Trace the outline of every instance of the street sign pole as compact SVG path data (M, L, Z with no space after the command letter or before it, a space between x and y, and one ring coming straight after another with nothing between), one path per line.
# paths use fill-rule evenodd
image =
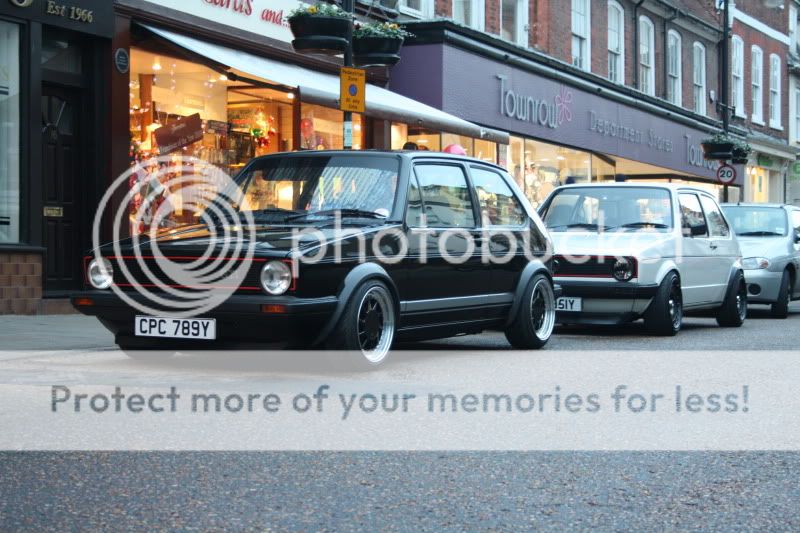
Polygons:
M343 113L343 147L346 151L352 149L353 126L352 121L352 111L345 110ZM349 68L353 66L352 44L353 39L352 32L353 26L351 24L348 30L347 45L344 55L344 66ZM343 0L342 5L343 9L350 14L354 14L354 0Z
M721 49L721 90L720 99L723 128L723 133L727 136L729 132L729 69L728 65L729 61L728 55L729 45L729 0L722 0L723 4L723 27ZM729 202L729 195L728 184L723 185L723 202Z

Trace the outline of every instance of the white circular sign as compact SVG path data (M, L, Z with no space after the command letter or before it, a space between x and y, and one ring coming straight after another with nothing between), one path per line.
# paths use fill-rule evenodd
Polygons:
M718 168L716 172L716 176L719 182L725 185L729 185L735 182L736 176L736 169L732 166L728 164L721 164Z

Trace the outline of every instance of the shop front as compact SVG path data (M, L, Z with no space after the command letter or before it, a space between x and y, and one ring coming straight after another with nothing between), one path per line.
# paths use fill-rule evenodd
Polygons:
M722 199L724 187L716 181L717 161L705 161L700 143L716 129L713 122L640 100L631 91L621 92L560 70L554 65L514 56L508 50L495 50L479 36L457 35L464 30L445 22L413 25L411 30L419 35L419 39L404 46L402 60L395 69L390 85L393 90L475 123L508 132L510 136L508 145L497 145L496 161L509 171L535 206L555 187L564 183L614 180L687 182L712 190ZM744 181L742 166L737 166L737 179L728 189L728 199L738 201Z
M113 5L106 0L13 0L0 2L0 313L57 312L67 306L50 306L51 301L41 298L63 295L81 282L80 254L90 243L90 212L108 162L105 122L108 96L106 82L110 66L105 58L109 52L114 20Z

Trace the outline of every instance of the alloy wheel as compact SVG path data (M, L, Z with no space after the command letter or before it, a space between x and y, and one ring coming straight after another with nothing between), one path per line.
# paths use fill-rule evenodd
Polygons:
M393 340L395 327L395 312L391 297L382 287L372 287L364 295L359 305L357 331L359 347L364 357L371 363L376 364L383 360L388 353Z
M530 314L533 324L536 336L541 340L545 340L549 338L554 328L555 322L555 297L550 283L544 279L539 279L534 286L531 294L530 307Z

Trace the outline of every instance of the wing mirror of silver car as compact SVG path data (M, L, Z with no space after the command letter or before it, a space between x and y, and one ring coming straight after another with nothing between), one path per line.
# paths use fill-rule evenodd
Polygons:
M794 240L795 244L796 244L800 243L800 230L795 230L794 235Z

